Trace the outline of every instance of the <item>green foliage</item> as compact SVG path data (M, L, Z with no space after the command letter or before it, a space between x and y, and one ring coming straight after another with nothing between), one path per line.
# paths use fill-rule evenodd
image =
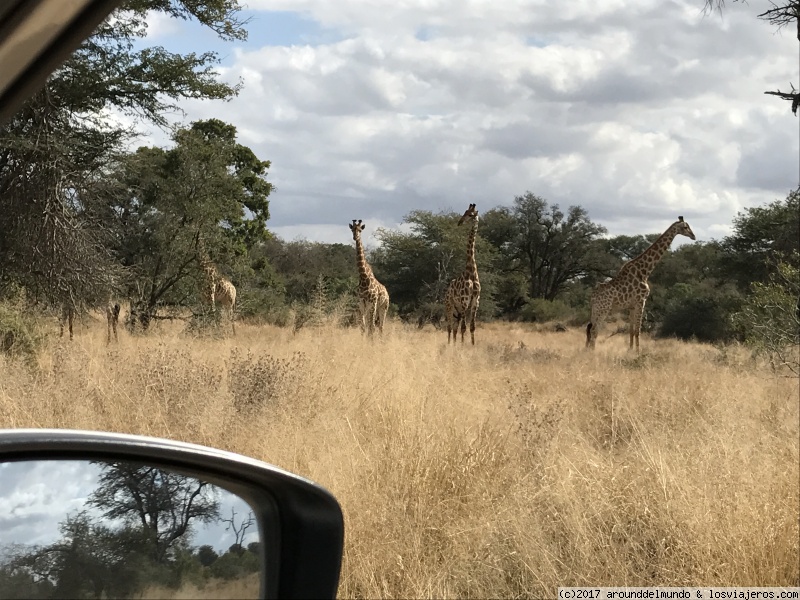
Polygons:
M800 250L800 188L789 193L785 200L777 200L764 206L748 208L738 214L733 223L734 232L723 240L722 245L725 252L725 266L727 274L738 282L741 290L748 291L752 281L766 282L781 256L791 256Z
M568 282L589 276L601 271L606 266L596 240L607 230L589 219L586 210L579 206L572 206L564 213L557 204L551 204L530 192L515 198L511 209L502 208L496 210L506 213L504 227L509 227L510 242L505 246L505 258L510 270L519 270L527 275L528 297L554 300Z
M238 0L171 0L129 0L93 33L10 122L0 127L0 264L4 264L2 279L23 285L36 298L52 306L71 305L76 309L105 302L109 294L118 292L118 282L123 275L116 257L109 252L114 232L108 229L106 200L121 190L107 177L132 131L112 124L106 117L110 109L164 126L167 114L181 110L176 103L182 99L227 99L238 93L239 86L221 82L213 67L220 62L215 52L182 55L170 53L160 47L134 48L136 41L147 36L148 20L153 13L165 13L174 18L195 19L227 40L246 38ZM246 188L250 181L262 186L243 170L242 177ZM254 163L244 152L239 162ZM237 224L243 230L254 226L249 222Z
M34 363L44 340L36 321L30 314L19 305L6 302L0 302L0 352L12 358L20 358L30 363Z
M327 244L305 241L293 241L289 242L277 239L269 239L251 254L255 269L271 270L271 276L266 284L283 292L287 304L293 302L309 302L317 287L319 276L325 276L328 300L353 291L358 281L354 247L343 244Z
M264 178L270 162L258 160L249 149L236 142L236 128L215 119L193 123L191 127L177 130L173 138L175 145L170 150L145 146L121 160L116 175L119 191L107 201L105 214L111 228L116 232L114 249L124 265L136 274L127 289L138 311L153 317L161 306L192 306L198 303L197 291L205 278L200 268L198 242L202 241L220 271L246 253L247 248L267 238L268 197L273 187Z
M520 314L520 319L524 321L542 323L554 321L566 321L574 312L568 304L561 300L546 300L539 298L530 299L523 308Z
M202 566L206 567L211 566L219 557L218 555L211 545L201 545L197 550L196 555L198 560Z
M466 247L468 232L464 226L457 227L460 213L443 213L435 214L429 211L412 211L403 221L411 226L411 233L379 229L376 235L383 244L369 256L376 276L387 287L393 304L397 305L399 315L403 317L415 313L420 305L427 303L441 303L451 280L462 272L466 264ZM482 320L495 316L495 306L493 300L497 283L496 275L489 266L496 260L497 253L493 246L484 239L479 226L475 252L481 286L481 297L478 315Z
M777 260L767 283L753 282L751 286L751 293L747 298L741 310L733 316L734 323L744 331L746 341L757 353L766 357L774 368L786 368L796 376L800 376L800 267L800 256L796 253L787 260Z
M737 308L741 300L738 292L730 286L716 287L695 283L679 283L669 289L660 315L657 335L661 337L675 337L685 340L694 339L704 342L722 342L734 339L737 333L729 318L730 313Z
M240 552L236 549L229 551L222 555L210 566L211 576L225 580L238 579L250 573L258 572L260 568L260 559L258 555L246 551Z

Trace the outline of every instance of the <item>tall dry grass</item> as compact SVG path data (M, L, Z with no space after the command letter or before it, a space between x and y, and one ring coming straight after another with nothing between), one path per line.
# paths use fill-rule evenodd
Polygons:
M642 356L627 353L627 338L601 339L594 354L583 351L583 331L544 332L521 326L479 325L476 346L447 347L445 333L407 328L391 322L383 339L370 342L354 330L304 328L294 335L287 329L239 325L236 339L194 339L168 328L146 339L121 334L119 346L106 347L102 327L80 331L73 343L53 339L35 371L22 364L0 364L0 427L59 427L129 432L197 442L250 455L314 479L337 495L346 516L346 540L340 597L554 597L558 585L800 585L800 477L798 380L777 377L753 362L744 351L644 338Z

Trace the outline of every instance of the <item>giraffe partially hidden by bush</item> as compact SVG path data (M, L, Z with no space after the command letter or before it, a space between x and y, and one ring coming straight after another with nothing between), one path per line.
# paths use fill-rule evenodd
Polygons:
M235 336L235 323L236 289L232 282L220 274L210 258L201 239L198 242L198 259L205 276L201 292L201 298L204 305L209 308L213 315L216 310L216 305L219 304L221 311L221 316L225 315L230 321L233 333Z
M112 331L115 342L118 342L117 328L121 306L117 303L113 303L109 300L105 307L105 313L107 321L107 344L111 344ZM63 337L65 326L68 326L69 339L73 340L73 331L75 311L75 307L69 302L65 302L62 306L61 313L59 320L60 328L60 337Z
M355 220L349 225L356 245L357 256L356 257L359 274L359 284L357 292L361 325L362 332L367 331L369 335L373 335L376 324L382 335L384 325L390 302L388 291L375 277L366 259L362 241L361 234L365 227L361 220Z
M614 278L607 282L599 283L593 290L591 301L591 317L586 329L586 347L594 349L598 334L608 316L617 311L629 309L629 323L630 349L634 348L634 338L637 352L639 351L639 337L645 304L650 291L647 279L677 235L684 235L695 241L695 236L690 227L684 220L682 215L657 240L640 255L624 264Z
M458 222L459 227L468 219L472 222L467 243L467 256L465 270L460 276L452 280L447 290L445 298L445 316L447 320L448 338L448 345L452 334L453 343L455 343L459 324L461 328L461 340L463 344L466 330L466 321L469 317L470 326L471 342L475 344L474 332L476 315L478 310L481 290L475 257L475 243L478 227L479 215L473 202L468 208Z

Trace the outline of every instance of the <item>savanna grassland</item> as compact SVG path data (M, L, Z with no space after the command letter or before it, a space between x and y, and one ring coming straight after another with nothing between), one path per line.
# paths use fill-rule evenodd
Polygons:
M724 348L643 337L641 357L628 352L626 337L601 335L596 353L584 352L582 329L558 332L508 324L478 325L476 346L446 347L446 334L429 328L419 331L391 321L383 339L368 341L357 330L322 328L298 330L238 324L235 339L190 338L167 325L146 338L121 334L119 345L105 346L105 329L96 324L79 330L73 343L52 337L35 368L5 358L0 365L0 427L51 427L93 429L160 436L214 446L256 457L316 480L337 495L345 515L346 539L339 597L554 597L558 585L800 585L800 449L798 380L776 376L739 347Z

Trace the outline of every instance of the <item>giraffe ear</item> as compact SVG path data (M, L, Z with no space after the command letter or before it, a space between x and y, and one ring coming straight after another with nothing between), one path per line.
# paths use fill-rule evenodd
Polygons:
M365 225L363 223L360 228L363 231L365 229Z

